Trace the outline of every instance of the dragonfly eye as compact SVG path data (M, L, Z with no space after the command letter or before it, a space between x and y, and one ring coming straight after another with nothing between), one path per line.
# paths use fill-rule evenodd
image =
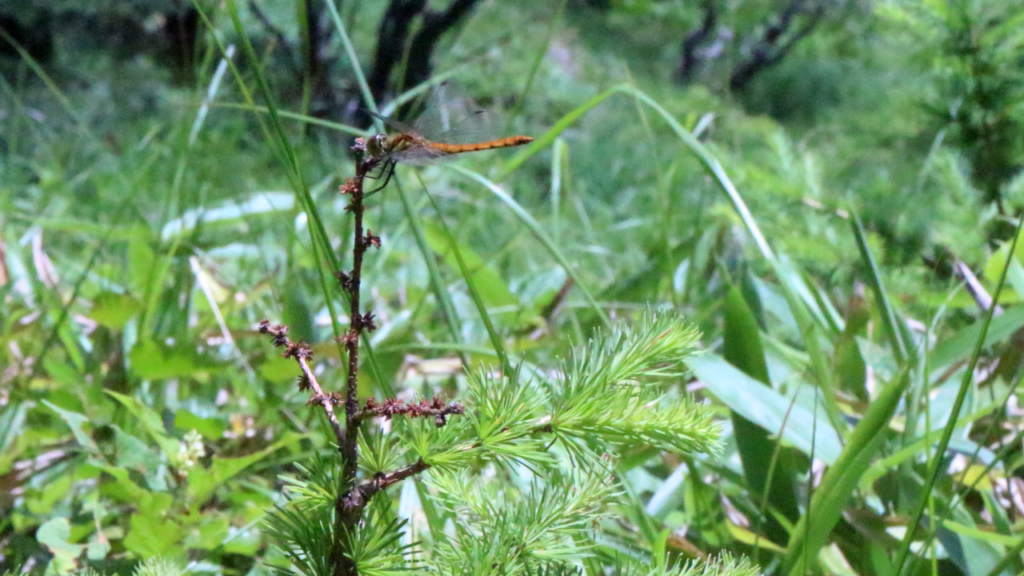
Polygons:
M382 157L384 153L385 143L385 136L382 134L374 134L367 143L367 150L371 156L378 158Z

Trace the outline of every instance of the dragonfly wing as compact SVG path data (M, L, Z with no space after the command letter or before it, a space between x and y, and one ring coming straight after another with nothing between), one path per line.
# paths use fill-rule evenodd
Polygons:
M417 134L419 133L416 129L409 125L400 121L387 117L378 113L367 110L366 113L382 121L388 128L391 132L413 133Z
M494 113L484 110L463 93L446 81L432 89L421 107L422 111L413 123L413 130L430 140L451 144L466 144L490 140L498 136L502 128Z
M407 165L427 165L441 163L453 158L456 156L428 146L416 146L403 150L394 152L390 155L394 160Z

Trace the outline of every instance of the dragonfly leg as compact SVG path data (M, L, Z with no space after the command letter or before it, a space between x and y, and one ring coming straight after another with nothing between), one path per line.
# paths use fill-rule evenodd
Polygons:
M386 172L387 175L382 184L373 190L364 193L364 197L371 195L385 188L394 174L396 165L395 161L390 159L385 161L380 174L378 174L377 178L383 177Z
M374 166L363 178L374 180L379 179L384 173L390 160L386 160L381 163ZM372 172L376 169L376 173Z

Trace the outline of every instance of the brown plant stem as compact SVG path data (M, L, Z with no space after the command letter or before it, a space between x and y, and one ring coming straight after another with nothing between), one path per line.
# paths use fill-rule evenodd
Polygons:
M312 358L312 352L308 345L301 342L297 343L292 342L287 336L288 330L286 326L271 326L269 320L263 320L259 326L259 333L272 335L274 347L282 347L286 349L284 356L288 358L294 358L300 367L302 374L299 383L299 390L304 391L311 390L315 393L310 399L309 404L321 404L324 409L336 437L339 446L345 444L346 435L334 411L334 395L325 393L316 378L307 361Z
M354 216L353 268L349 273L339 271L337 275L342 285L350 294L350 329L342 338L348 354L348 369L345 393L345 407L346 417L345 440L339 447L343 462L341 483L335 507L337 544L334 556L334 576L358 576L356 564L344 552L350 546L344 539L354 534L368 500L356 483L358 468L358 434L361 421L358 394L359 343L363 330L373 330L372 314L362 315L360 308L360 293L363 256L369 244L380 244L364 232L364 179L379 162L378 158L364 158L365 144L360 138L352 150L356 153L356 175L342 186L341 192L350 196L350 203L347 208Z
M346 438L346 432L342 427L335 413L331 396L325 394L316 379L305 358L297 358L297 361L303 373L305 380L309 382L310 387L315 393L314 399L322 405L333 430L339 445L345 444Z
M430 467L421 459L411 464L388 473L379 474L372 479L361 486L360 491L365 499L369 500L373 495L382 490L405 479L420 473Z
M412 418L432 418L438 427L446 426L448 417L463 414L466 409L458 402L445 403L437 397L410 404L393 397L379 402L370 397L362 408L358 396L359 344L362 336L376 329L372 312L362 313L360 293L364 255L368 247L381 247L381 239L364 227L364 182L374 169L380 167L384 159L366 155L366 142L359 138L352 149L356 158L356 174L341 186L341 193L351 197L347 208L354 216L353 268L349 271L337 271L335 275L349 296L350 325L346 333L340 337L348 355L346 380L344 392L324 392L309 364L314 353L306 343L289 341L287 327L281 325L271 326L267 319L259 324L259 333L272 335L274 347L285 348L284 357L295 359L302 372L298 382L299 391L313 391L308 404L322 406L334 432L342 462L342 467L335 504L334 540L330 554L333 576L358 576L358 567L351 555L353 543L367 505L372 497L392 485L426 470L431 466L422 460L388 472L380 472L362 482L358 482L358 433L363 423L375 417L390 418L397 416ZM335 409L344 404L346 419L344 427L340 422ZM383 172L394 167L385 163Z

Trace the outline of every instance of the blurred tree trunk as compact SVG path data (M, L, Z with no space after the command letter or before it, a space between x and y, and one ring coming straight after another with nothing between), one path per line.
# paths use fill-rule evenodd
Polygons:
M52 58L54 50L54 38L52 28L52 16L47 10L39 10L27 17L20 18L18 13L0 9L0 29L30 55L35 60L45 65L49 63ZM0 36L0 56L19 57L19 53L15 46L7 42L4 38Z
M385 12L378 31L378 38L373 65L368 81L370 89L376 102L380 102L388 91L390 77L393 70L401 61L406 47L410 27L413 21L426 7L426 0L391 0Z
M193 84L200 21L198 12L190 0L168 0L150 5L128 5L124 7L79 7L78 3L37 2L5 3L0 0L0 27L13 42L9 42L0 37L0 55L21 58L14 44L23 48L32 59L45 66L51 63L61 39L72 39L62 44L76 46L75 50L104 49L121 59L130 59L142 54L150 56L173 72L175 83Z
M431 57L438 42L445 32L457 25L459 21L468 16L472 9L479 0L453 0L446 9L440 12L427 10L423 15L423 22L421 28L413 38L409 51L404 78L401 89L410 89L429 79L432 73Z
M167 15L166 23L163 29L164 35L168 42L168 52L178 83L190 85L194 83L195 66L200 18L199 13L192 4L182 6L178 11Z
M681 83L686 84L690 82L698 71L709 58L707 52L700 52L701 48L708 42L717 25L717 18L718 14L714 0L706 0L704 8L704 15L700 27L688 34L682 45L680 61L675 74L676 80Z
M342 109L346 99L342 92L330 81L329 58L333 26L328 22L325 0L303 0L300 5L301 14L299 14L304 79L309 90L312 103L311 112L317 117L336 117Z
M730 80L730 88L734 91L743 91L755 76L777 64L788 54L797 43L811 33L821 20L825 10L824 4L819 2L807 2L803 0L791 0L787 6L775 17L774 21L765 26L760 36L752 41L748 56L734 67Z
M373 67L368 81L375 100L382 102L392 88L391 77L396 67L404 61L405 65L402 81L398 89L409 89L429 79L432 73L432 55L441 37L469 15L479 0L452 0L444 10L430 10L426 0L390 0L379 29ZM413 21L418 17L422 18L420 26L410 41L409 36Z
M823 19L830 4L836 7L844 4L846 0L790 0L777 11L767 16L759 27L760 32L740 36L737 32L735 42L732 28L720 26L721 12L716 0L705 0L704 13L699 25L687 34L681 46L679 61L674 76L679 83L686 84L695 80L699 72L711 62L730 52L741 54L733 63L728 85L732 91L743 91L756 76L782 61L798 43L812 32Z
M573 0L571 4L583 8L588 8L600 10L606 10L611 8L611 0Z

